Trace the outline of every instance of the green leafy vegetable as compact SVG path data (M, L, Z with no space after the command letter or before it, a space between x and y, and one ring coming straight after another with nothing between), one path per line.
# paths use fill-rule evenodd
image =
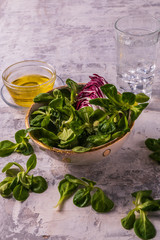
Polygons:
M63 201L71 196L77 188L78 186L78 185L68 181L69 180L64 179L62 180L61 180L58 186L58 189L60 194L60 198L56 206L54 207L56 207L62 204Z
M122 225L125 229L129 230L133 228L136 235L141 239L147 240L150 239L154 238L156 234L156 231L154 226L150 221L147 216L147 213L151 211L156 211L160 210L160 200L153 200L152 196L151 195L152 191L150 190L143 190L145 191L140 191L132 193L132 196L136 198L134 202L135 208L130 211L127 216L122 219L121 220ZM135 213L135 212L137 212L136 216Z
M34 154L32 155L31 156L28 160L26 166L27 166L27 170L26 173L27 173L31 170L35 168L37 163L36 159L36 155Z
M16 143L14 143L8 140L1 141L0 144L0 157L4 157L8 156L14 152L16 152L21 153L25 155L29 155L33 153L33 149L29 142L29 137L26 130L22 129L23 130L20 130L15 133L15 137Z
M11 184L12 184L13 178L9 177L7 177L1 182L0 183L0 194L4 197L8 197L12 191L10 188Z
M135 102L136 98L135 94L134 94L130 92L125 92L123 93L122 94L122 101L126 103L124 104L128 103L129 105L133 105Z
M7 176L0 184L0 193L2 197L8 197L12 194L15 199L19 201L23 201L27 199L29 197L29 193L32 191L36 193L40 193L44 192L47 188L47 183L45 179L43 177L39 176L34 177L33 175L28 175L28 172L35 168L37 163L35 154L32 154L28 160L26 164L27 170L25 171L24 169L19 163L15 162L8 162L2 170L3 174L5 171ZM19 168L12 168L13 165L17 167Z
M84 177L80 178L78 178L70 174L66 174L63 180L61 180L58 186L58 189L60 194L60 198L56 206L56 207L61 204L64 200L68 198L74 193L73 202L76 206L81 207L85 207L89 205L91 205L94 210L98 212L107 212L111 210L113 208L114 204L105 194L101 189L95 186L96 184L97 183L93 181Z
M91 196L90 194L91 188L87 187L89 188L86 187L84 188L78 189L74 196L73 201L74 204L79 207L84 207L89 205L91 200Z
M20 201L24 201L29 197L29 193L28 189L25 188L22 184L18 184L13 190L13 195L16 200Z
M98 212L108 212L114 207L114 203L108 198L100 188L97 188L97 190L93 195L91 200L91 204L93 209Z
M143 93L140 93L136 95L136 102L141 103L143 103L149 101L149 97L147 96Z
M8 169L6 172L6 176L12 177L16 177L17 175L20 171L20 170L16 168L11 168L13 169Z
M96 185L96 182L93 181L84 177L81 177L81 179L89 184L89 186L94 187L92 186Z
M150 158L159 162L160 162L160 139L157 139L149 138L147 139L146 139L145 143L148 149L152 151L153 153L152 152L149 156Z
M53 98L53 96L52 96L48 93L41 93L34 98L34 102L50 102Z
M64 177L66 180L72 183L77 184L77 186L80 185L88 186L88 184L86 184L83 180L79 179L74 176L70 174L66 174Z
M147 217L145 212L140 210L140 217L137 219L136 220L134 224L134 230L137 236L142 239L146 240L154 238L156 234L156 231L154 226L149 220Z
M31 185L31 190L36 193L43 193L48 187L46 180L41 176L35 176L37 177L33 177L32 186Z
M139 204L139 209L143 210L144 211L155 211L160 210L160 200L150 200L148 199L147 201L140 205Z
M142 190L144 191L140 190L142 191L133 192L131 195L136 198L135 205L137 205L141 202L142 203L146 202L146 200L153 200L152 196L151 198L152 191L150 190Z
M74 81L70 79L68 79L67 78L66 83L71 90L71 92L70 99L72 105L76 99L76 95L78 91L79 87L79 85Z
M11 142L12 141L6 140L2 141L0 143L0 157L4 157L8 156L14 152L17 146L16 144Z
M82 152L86 152L92 149L91 148L91 147L88 148L80 146L77 146L71 149L75 152L80 152L78 153Z
M136 217L135 219L135 215L134 210L135 212L134 208L133 210L129 212L127 216L122 219L121 220L122 225L125 229L129 230L133 228Z
M135 106L133 105L131 108L131 117L132 121L134 121L138 118L141 113L148 105L148 103L143 103Z

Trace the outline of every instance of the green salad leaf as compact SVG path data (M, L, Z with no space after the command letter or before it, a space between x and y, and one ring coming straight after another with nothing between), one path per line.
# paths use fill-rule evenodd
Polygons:
M114 206L114 205L113 201L108 198L102 190L103 189L97 188L96 192L93 195L91 200L91 204L93 209L98 212L109 212Z
M149 150L153 151L152 152L149 156L150 158L158 162L160 162L160 139L158 139L148 138L147 140L146 138L145 144Z
M140 216L139 218L135 220L134 226L134 230L137 236L140 238L145 240L152 239L156 236L156 230L153 224L149 221L148 217L147 217L145 212L140 210Z

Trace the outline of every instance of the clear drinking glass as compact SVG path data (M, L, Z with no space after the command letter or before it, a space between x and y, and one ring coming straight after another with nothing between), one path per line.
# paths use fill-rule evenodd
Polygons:
M121 18L116 21L115 26L116 32L117 54L117 83L120 92L127 91L132 92L136 94L142 92L151 97L152 90L152 86L155 74L158 48L158 43L160 31L160 21L152 17L148 16L127 16Z

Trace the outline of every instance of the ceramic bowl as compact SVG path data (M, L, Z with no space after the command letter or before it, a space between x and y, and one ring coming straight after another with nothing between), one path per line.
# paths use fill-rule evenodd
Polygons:
M93 149L88 152L78 153L76 153L71 150L60 149L55 147L50 147L46 145L45 145L39 141L30 133L29 134L34 143L39 146L39 148L43 150L53 158L60 161L67 163L79 165L86 165L95 163L100 161L104 159L118 151L127 140L130 134L133 127L134 123L132 123L130 132L126 133L126 134L103 145L97 147L91 148ZM44 104L38 103L34 103L29 109L26 116L25 120L26 128L30 127L29 121L31 114L41 106ZM66 86L61 86L63 87L58 87L58 89L66 88Z

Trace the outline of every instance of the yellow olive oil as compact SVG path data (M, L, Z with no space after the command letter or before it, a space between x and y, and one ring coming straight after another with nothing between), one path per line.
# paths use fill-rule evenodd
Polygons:
M53 88L55 81L56 76L50 79L48 77L40 75L25 75L11 82L13 85L13 87L7 87L7 88L11 95L15 103L21 106L25 107L29 107L33 102L34 97L40 93L47 92L53 89Z

